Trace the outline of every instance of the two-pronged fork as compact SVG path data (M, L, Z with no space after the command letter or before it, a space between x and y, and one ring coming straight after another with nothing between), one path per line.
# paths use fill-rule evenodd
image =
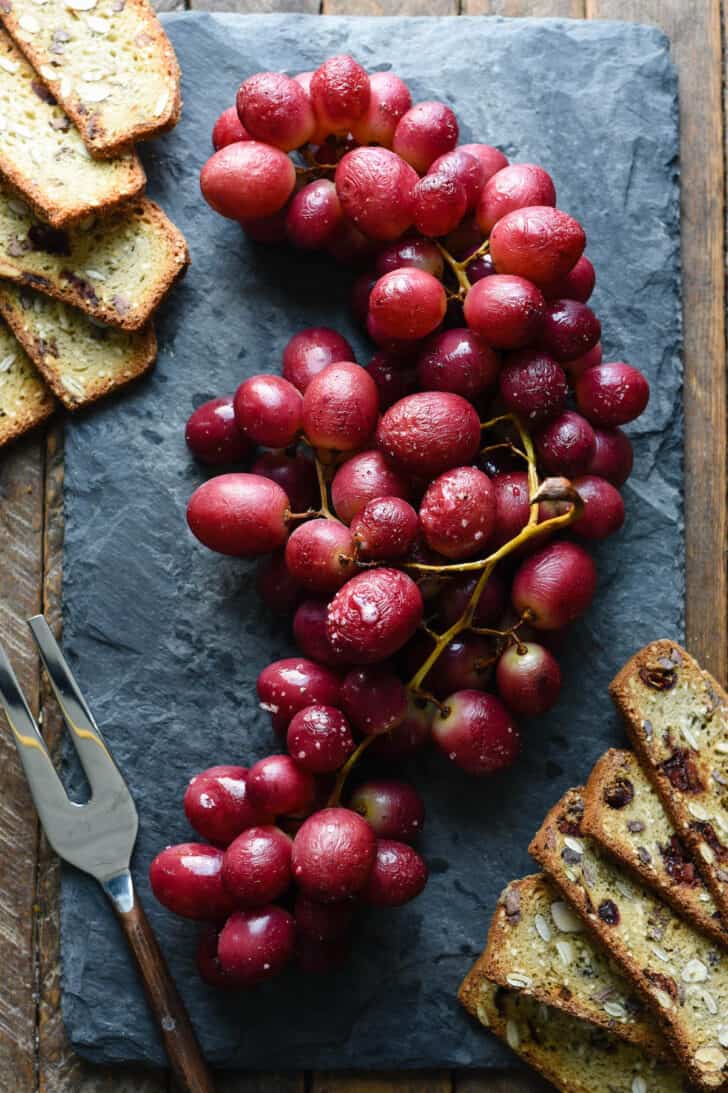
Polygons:
M69 800L5 652L0 646L0 699L12 730L34 802L50 845L64 859L95 878L108 896L137 963L149 1004L159 1025L169 1060L176 1076L186 1093L212 1093L214 1086L183 1003L174 984L152 930L135 893L129 867L139 824L135 804L43 615L37 615L28 623L91 789L91 800L82 806Z

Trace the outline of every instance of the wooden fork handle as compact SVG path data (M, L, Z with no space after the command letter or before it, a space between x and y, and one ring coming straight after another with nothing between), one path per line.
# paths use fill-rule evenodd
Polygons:
M184 1093L214 1093L213 1077L203 1057L187 1011L171 976L156 938L139 901L136 897L130 910L122 910L112 901L116 915L135 959L150 1007L160 1028L171 1067Z

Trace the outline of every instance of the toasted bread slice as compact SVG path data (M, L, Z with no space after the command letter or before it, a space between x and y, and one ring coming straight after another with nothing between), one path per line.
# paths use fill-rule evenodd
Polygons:
M9 283L0 282L0 312L48 385L67 409L76 410L127 384L147 371L156 359L156 339L151 325L138 332L127 332L103 325L61 302Z
M685 1078L675 1066L651 1059L633 1045L625 1043L612 1033L592 1026L561 1010L552 1009L523 994L504 989L480 975L470 973L460 989L460 1000L472 1015L563 1093L685 1093Z
M596 842L636 875L690 922L721 944L728 944L728 929L689 852L677 835L660 800L632 752L611 749L595 765L585 788L583 828Z
M728 954L694 929L598 848L582 829L584 806L582 790L571 790L552 809L531 844L530 852L602 944L607 948L625 975L654 1008L670 1047L697 1086L710 1090L724 1087L728 1076Z
M592 938L589 932L544 875L538 873L510 883L501 895L490 928L486 948L477 965L486 978L510 990L520 990L539 1001L612 1032L655 1056L667 1055L667 1046L656 1022L642 1000L613 964L610 957Z
M145 326L171 286L186 271L189 257L184 237L154 202L144 197L103 219L91 219L65 231L52 229L36 220L25 205L0 188L0 277L30 287L78 308L94 318L125 330L138 330Z
M107 212L137 196L145 186L145 173L137 156L131 149L114 159L99 161L93 159L77 131L9 36L0 27L0 171L12 188L24 198L36 214L56 228L67 227L92 213Z
M0 447L47 419L54 411L55 401L32 362L4 322L0 319Z
M625 722L626 729L644 770L652 782L679 835L690 850L722 914L728 919L728 697L715 680L675 642L662 640L647 645L627 663L612 683L610 692Z
M133 143L156 135L175 126L180 114L179 68L173 48L147 0L43 0L0 0L0 11L4 25L43 82L75 124L85 144L95 157L113 157L126 153Z

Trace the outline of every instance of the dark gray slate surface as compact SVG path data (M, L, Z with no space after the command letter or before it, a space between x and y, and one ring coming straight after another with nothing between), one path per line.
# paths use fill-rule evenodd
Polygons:
M633 25L472 19L383 20L221 16L173 15L167 24L184 70L184 117L177 131L146 152L151 190L189 237L194 265L160 318L161 354L156 372L132 391L68 425L66 447L65 647L136 798L142 820L134 875L209 1056L215 1064L240 1067L485 1065L504 1061L502 1049L466 1019L455 1001L456 987L481 947L497 893L508 880L532 868L525 847L546 810L564 788L583 779L600 752L623 739L605 690L611 675L636 647L657 636L682 637L683 569L676 97L667 40L657 30ZM272 749L267 717L255 708L254 681L260 668L290 648L285 627L270 621L256 604L249 567L199 549L185 530L184 503L202 476L185 451L182 426L193 406L256 371L277 370L284 341L301 326L329 322L354 339L365 361L367 350L346 315L347 277L327 264L250 248L234 225L213 215L198 195L197 174L208 153L210 127L242 78L259 69L304 70L345 49L371 69L392 67L408 80L416 98L443 98L457 109L464 137L500 144L512 158L542 162L555 176L562 206L583 220L600 279L594 303L603 320L607 355L632 360L648 373L654 394L648 411L631 431L637 446L636 472L626 490L628 526L599 553L600 591L591 613L574 631L562 658L567 687L557 711L525 729L525 757L509 775L487 782L468 780L433 754L412 773L427 798L429 813L424 849L433 874L425 895L408 909L369 915L353 963L327 983L289 978L242 997L220 998L197 981L191 964L196 929L155 906L146 883L147 864L162 846L191 837L181 810L182 790L191 773L214 762L251 762ZM74 1047L96 1061L164 1060L113 918L93 884L69 869L63 887L63 1008Z

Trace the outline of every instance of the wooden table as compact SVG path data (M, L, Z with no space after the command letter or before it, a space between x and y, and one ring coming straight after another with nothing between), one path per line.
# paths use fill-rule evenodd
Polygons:
M687 617L687 647L724 682L728 656L726 608L726 441L724 219L725 148L721 27L728 33L728 8L723 16L719 0L322 0L185 0L186 7L241 11L291 11L353 15L445 15L560 16L658 23L670 36L680 75L686 447ZM58 921L58 867L41 836L9 733L1 732L0 749L0 1090L7 1093L164 1093L172 1087L166 1075L94 1068L82 1062L68 1046L59 1012ZM51 746L57 744L60 727L46 694L24 619L43 609L58 625L62 536L62 432L55 424L0 456L0 634L36 711L40 711ZM455 1093L532 1093L545 1087L537 1079L519 1075L433 1072L401 1075L220 1075L219 1093ZM158 0L161 10L183 7L181 0Z

